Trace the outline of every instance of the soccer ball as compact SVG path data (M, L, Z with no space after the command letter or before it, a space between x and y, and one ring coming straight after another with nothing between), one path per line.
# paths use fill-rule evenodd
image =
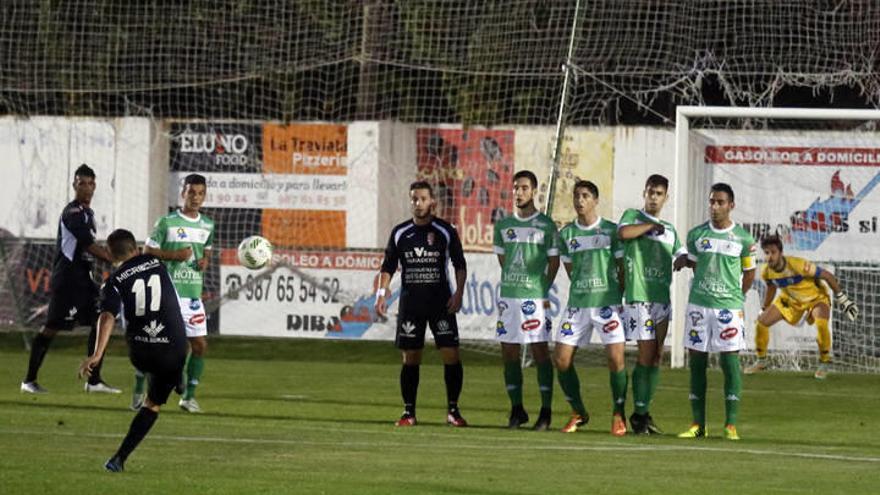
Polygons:
M238 259L241 265L249 269L254 270L262 268L271 260L273 248L270 242L263 237L254 235L246 238L242 240L238 247Z

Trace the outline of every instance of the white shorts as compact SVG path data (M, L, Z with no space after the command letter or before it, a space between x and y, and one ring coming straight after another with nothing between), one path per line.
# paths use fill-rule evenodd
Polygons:
M517 344L526 344L548 342L550 337L551 323L546 315L544 305L545 299L518 299L501 297L498 301L498 320L496 324L496 331L495 340L502 343Z
M622 317L624 321L625 325L626 340L656 340L656 325L671 320L671 305L667 303L641 302L637 302L623 305L623 312Z
M185 329L187 338L193 338L207 335L206 316L204 305L200 299L182 298L178 298L182 316L185 324Z
M625 342L624 330L620 315L621 305L587 308L567 307L562 321L555 335L555 342L578 347L589 344L594 329L597 329L603 345L606 345Z
M718 309L689 304L687 308L687 315L684 336L684 344L685 348L703 352L729 352L738 351L745 348L744 343L744 314L742 309Z

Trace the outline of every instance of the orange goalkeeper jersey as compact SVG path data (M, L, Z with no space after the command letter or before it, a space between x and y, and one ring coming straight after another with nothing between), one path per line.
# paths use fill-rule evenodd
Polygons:
M778 272L772 269L769 264L764 266L761 277L764 281L775 286L782 291L782 295L800 303L805 303L827 297L826 291L820 284L818 279L823 270L804 258L786 256L784 269Z

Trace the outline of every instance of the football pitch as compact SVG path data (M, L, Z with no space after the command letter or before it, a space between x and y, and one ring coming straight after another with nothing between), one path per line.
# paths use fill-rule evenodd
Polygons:
M723 406L720 371L709 371L709 439L679 440L673 435L689 426L688 371L664 369L652 414L666 436L614 438L610 434L608 371L597 367L579 367L583 393L593 418L585 430L575 434L505 430L508 403L498 358L464 351L465 381L460 408L472 427L460 430L445 426L445 397L442 368L433 349L428 348L421 372L417 427L402 429L392 426L402 410L398 393L399 353L388 343L213 338L198 399L206 412L198 416L179 411L174 394L149 435L127 461L125 473L104 473L102 464L116 449L134 414L129 410L131 371L121 336L114 336L105 366L104 379L126 391L116 396L85 394L75 374L84 346L83 336L58 336L47 356L39 380L51 393L41 396L23 395L18 390L28 359L19 333L0 334L0 494L91 493L358 493L534 494L539 493L679 494L684 493L877 493L880 488L880 435L876 421L880 402L880 375L834 375L819 383L808 373L770 373L745 377L739 431L743 441L722 440ZM525 406L535 418L539 402L534 368L525 371ZM569 413L558 383L554 392L554 428L562 427Z

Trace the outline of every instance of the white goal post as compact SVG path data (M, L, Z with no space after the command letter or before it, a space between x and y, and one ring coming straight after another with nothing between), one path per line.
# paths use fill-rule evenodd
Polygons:
M678 106L676 113L675 171L672 178L673 192L674 222L683 242L688 230L708 217L706 198L710 176L705 166L694 167L694 122L699 121L723 120L730 121L771 121L802 122L806 121L825 122L861 122L860 127L873 139L872 149L879 149L875 123L880 121L880 110L845 109L763 108L693 106ZM686 311L690 274L676 274L672 296L674 319L670 333L671 367L683 367L685 363L685 350L683 346L683 335L686 323ZM867 329L874 316L871 307L863 307L863 318L871 318L861 325ZM863 193L872 191L878 180L878 174L870 178L870 186L862 189ZM862 194L853 199L853 193L847 184L848 199L857 203L863 199ZM872 344L871 353L867 359L874 364L877 350ZM829 134L840 133L842 126L829 126ZM752 338L753 328L747 328L748 338ZM747 315L747 321L752 321L758 315ZM852 141L844 140L849 146L853 146ZM873 364L868 364L867 369L873 369ZM787 191L778 191L784 196ZM856 369L865 369L859 364ZM736 190L738 200L741 193ZM772 129L764 131L769 135ZM752 125L743 128L756 128ZM851 163L843 165L859 165Z

